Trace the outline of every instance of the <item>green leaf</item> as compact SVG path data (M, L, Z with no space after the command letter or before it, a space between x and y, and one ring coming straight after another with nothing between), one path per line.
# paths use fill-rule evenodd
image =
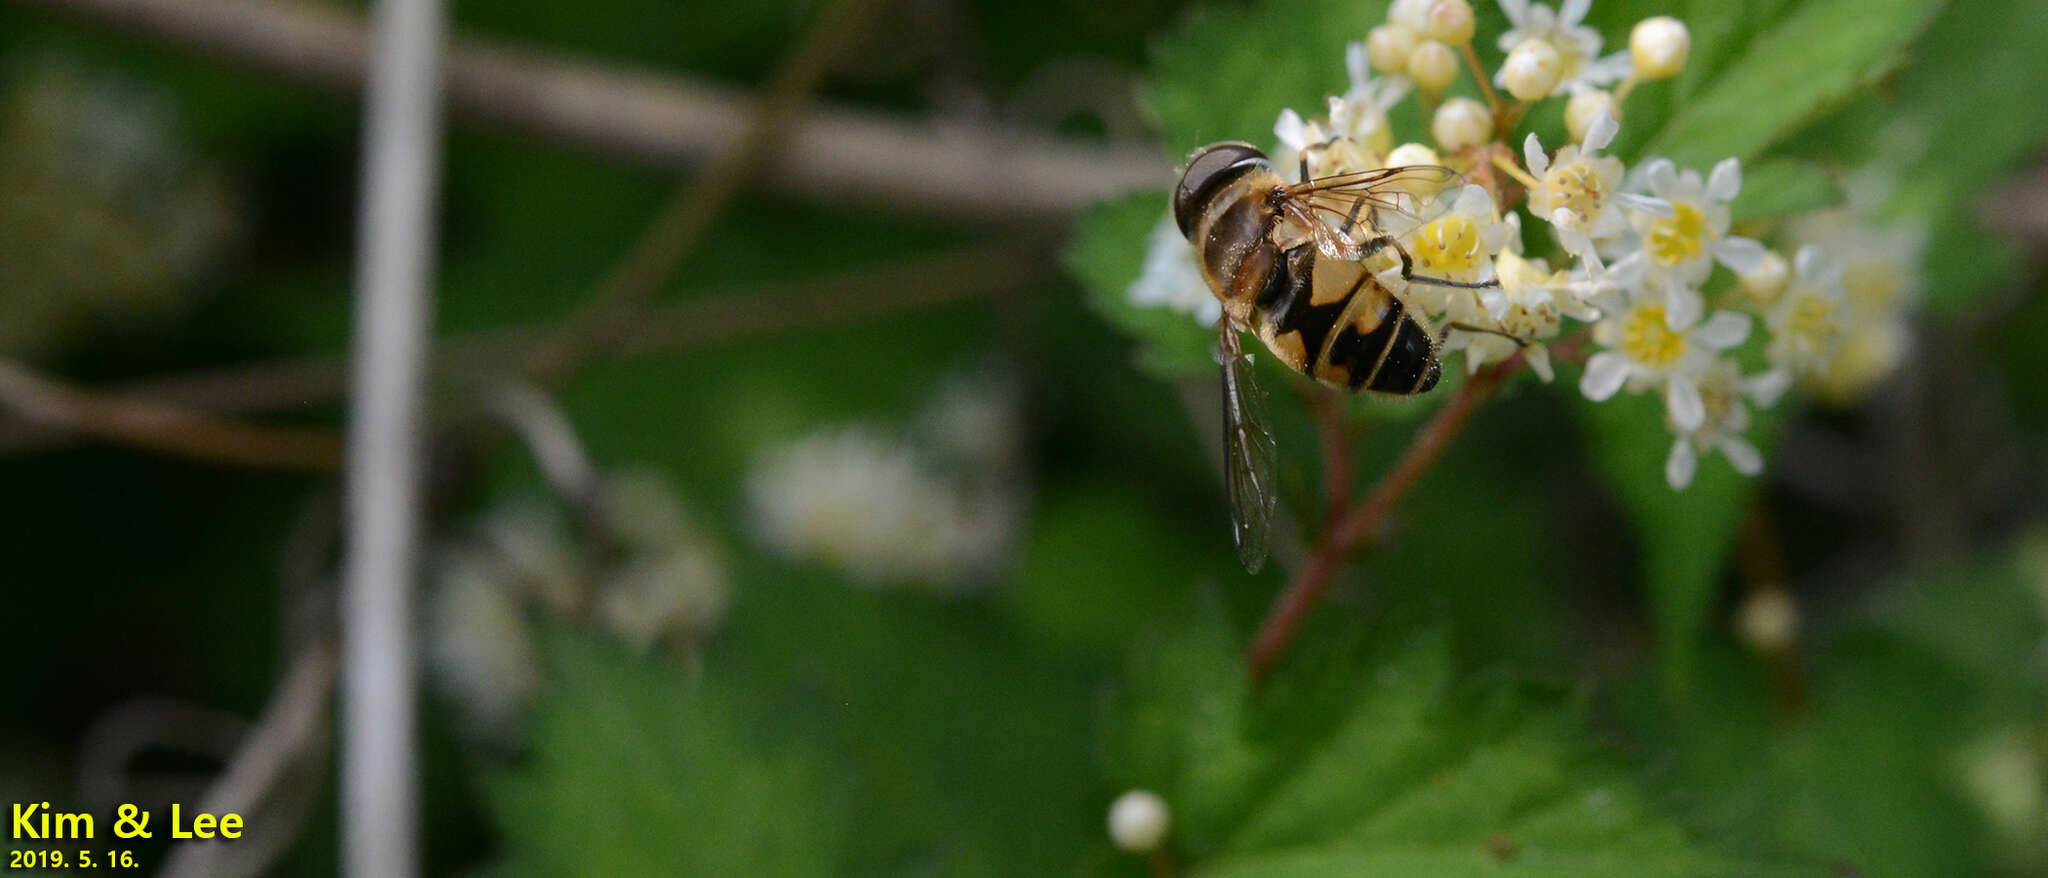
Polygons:
M1688 790L1686 816L1705 831L1743 846L1781 850L1872 878L1980 874L2042 874L2042 833L2035 814L2016 837L2001 836L1996 796L1985 796L1984 781L2029 784L2025 768L1981 775L1985 743L2022 728L2035 735L2048 700L2038 660L2045 630L2031 581L2043 571L2001 559L1933 572L1888 585L1875 611L1853 611L1801 645L1802 675L1770 675L1760 660L1723 639L1702 653L1700 699L1675 705L1648 679L1625 682L1615 703L1631 738L1647 745L1643 757ZM1804 699L1773 698L1772 687L1793 679L1810 681Z
M520 764L493 777L488 787L514 873L550 875L827 875L836 872L845 818L818 758L795 750L770 751L756 741L728 698L707 680L690 680L675 664L628 653L613 643L559 630L542 639L546 683L533 718L530 751Z
M1899 62L1904 49L1941 7L1939 0L1807 0L1752 42L1719 78L1685 101L1641 154L1667 156L1683 166L1704 167L1729 156L1747 159L1858 88L1874 80Z
M1359 636L1371 649L1321 647L1323 661L1295 663L1256 693L1248 687L1238 660L1238 639L1213 606L1138 647L1111 718L1108 752L1113 778L1163 795L1173 812L1173 847L1197 876L1446 875L1694 875L1762 872L1692 838L1587 742L1577 700L1552 688L1523 684L1502 676L1457 681L1448 637L1431 631L1399 641Z
M1732 216L1736 221L1791 215L1835 206L1844 200L1845 194L1827 167L1816 162L1786 158L1772 158L1743 167L1743 189L1732 205Z
M1093 310L1139 341L1138 363L1149 373L1167 379L1216 370L1211 354L1216 334L1188 313L1170 307L1137 305L1130 300L1127 289L1139 277L1151 232L1164 215L1168 199L1164 193L1145 193L1097 204L1084 213L1066 255L1067 268L1082 282Z
M1915 50L1921 61L1900 80L1896 123L1884 133L1890 137L1925 138L1925 147L1911 166L1902 170L1900 189L1889 206L1891 215L1931 222L1932 232L1926 265L1930 306L1947 311L1974 301L1976 295L2011 275L2014 260L2009 247L1978 221L1974 197L2048 143L2048 103L2033 94L2048 77L2048 5L2026 0L1957 3L1930 28Z
M1723 567L1755 482L1735 472L1718 454L1703 453L1693 481L1684 491L1673 490L1664 476L1664 465L1674 442L1657 393L1623 394L1600 404L1579 399L1578 408L1598 468L1611 489L1620 497L1641 542L1642 572L1659 639L1657 647L1667 693L1683 698L1691 687L1694 657L1708 614L1715 601ZM1757 412L1751 438L1762 449L1775 421L1774 411Z

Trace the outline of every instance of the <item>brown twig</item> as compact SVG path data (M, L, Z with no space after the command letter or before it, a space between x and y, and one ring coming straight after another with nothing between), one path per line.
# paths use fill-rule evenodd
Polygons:
M1310 408L1316 423L1321 446L1327 502L1325 525L1337 521L1349 504L1352 490L1352 437L1344 421L1346 397L1336 391L1317 387Z
M92 394L43 377L16 363L0 359L0 406L45 429L99 438L197 459L251 466L296 469L334 469L342 460L342 440L330 431L308 428L250 425L153 401Z
M1040 283L1056 268L1048 239L1029 236L975 245L935 256L922 256L833 279L809 280L775 286L733 289L651 309L616 346L622 356L645 356L668 351L727 343L785 331L854 322L932 306L1010 294ZM222 414L307 409L337 400L346 386L346 360L336 356L317 356L144 380L118 386L96 396L132 401L147 407L203 411L205 418L219 419ZM431 370L438 376L518 375L549 329L542 325L484 332L441 342ZM15 412L11 418L0 404L0 455L49 448L72 436L101 434Z
M1169 184L1170 163L1156 144L1091 145L969 120L911 120L829 105L806 112L768 151L766 169L748 182L808 198L985 219L1060 220L1103 197ZM741 141L757 99L744 91L675 75L620 67L469 37L457 37L447 49L444 90L452 116L626 161L672 170L694 167ZM359 92L363 85L367 36L361 15L337 5L279 0L12 0L16 3L109 26L138 37L180 48L211 62L230 64L336 91Z
M581 362L604 351L640 319L648 300L704 237L727 204L756 178L770 149L809 103L839 57L860 36L873 13L883 5L881 0L839 0L826 7L798 45L787 53L769 85L767 98L750 115L740 136L671 198L624 259L614 266L576 316L552 336L537 356L529 374L546 384L558 380Z
M1334 520L1308 563L1276 599L1251 648L1247 665L1254 680L1263 680L1272 671L1306 618L1325 594L1344 558L1387 519L1397 505L1442 455L1479 405L1523 363L1519 355L1468 378L1448 404L1417 432L1397 462L1362 500Z

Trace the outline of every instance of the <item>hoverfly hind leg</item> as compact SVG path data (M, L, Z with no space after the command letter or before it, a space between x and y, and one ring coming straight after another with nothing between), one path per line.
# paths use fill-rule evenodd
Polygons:
M1528 347L1532 342L1496 328L1490 328L1462 322L1447 322L1440 327L1437 340L1439 345L1443 344L1447 338L1449 332L1454 329L1467 332L1488 334L1501 336L1515 342L1520 347Z

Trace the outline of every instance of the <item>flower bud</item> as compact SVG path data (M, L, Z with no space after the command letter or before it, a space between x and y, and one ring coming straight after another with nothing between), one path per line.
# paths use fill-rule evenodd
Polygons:
M1595 119L1604 113L1616 115L1612 93L1599 89L1589 89L1575 92L1568 101L1565 111L1565 121L1572 141L1583 141L1586 133Z
M1417 143L1405 143L1392 150L1386 157L1386 167L1398 167L1410 165L1439 165L1441 160L1437 152L1425 145Z
M1118 848L1131 853L1149 853L1159 848L1167 836L1171 820L1170 809L1162 798L1148 790L1136 789L1124 793L1113 802L1108 813L1108 832Z
M1430 5L1427 18L1428 36L1432 39L1454 46L1469 43L1475 31L1475 20L1472 8L1467 0L1438 0Z
M1406 72L1425 93L1440 94L1457 76L1459 62L1453 50L1445 43L1434 40L1424 40L1409 55Z
M1668 16L1658 16L1639 21L1633 29L1630 38L1630 53L1636 74L1644 79L1657 80L1671 78L1683 71L1689 55L1690 43L1689 31L1683 22Z
M1776 251L1767 251L1756 269L1738 276L1739 285L1759 306L1768 307L1777 301L1787 287L1791 274L1791 267L1786 259Z
M1394 25L1382 25L1372 29L1368 34L1366 44L1368 57L1374 70L1384 74L1405 74L1409 57L1418 40L1417 35L1407 29Z
M1518 100L1533 101L1549 95L1559 84L1563 70L1563 59L1557 49L1544 39L1526 39L1510 51L1500 71L1501 85Z
M1737 627L1741 638L1752 647L1765 652L1783 652L1793 645L1800 623L1798 606L1792 596L1781 588L1771 588L1752 593L1740 606Z
M1482 144L1491 138L1494 120L1488 108L1477 100L1465 97L1454 97L1438 107L1431 124L1431 132L1439 147L1447 152Z

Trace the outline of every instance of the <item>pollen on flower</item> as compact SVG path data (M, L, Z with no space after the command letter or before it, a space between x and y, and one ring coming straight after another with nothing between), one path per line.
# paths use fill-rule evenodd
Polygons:
M1674 203L1672 216L1653 220L1648 235L1648 252L1659 265L1670 266L1688 263L1698 260L1705 252L1705 237L1708 231L1706 218L1700 209L1692 204Z
M1644 305L1627 316L1622 324L1619 348L1638 363L1654 368L1667 368L1685 355L1687 347L1685 334L1670 330L1665 309L1662 305Z
M1418 269L1428 273L1442 275L1469 273L1476 270L1481 253L1477 229L1469 219L1455 214L1428 224L1419 230L1411 251Z

